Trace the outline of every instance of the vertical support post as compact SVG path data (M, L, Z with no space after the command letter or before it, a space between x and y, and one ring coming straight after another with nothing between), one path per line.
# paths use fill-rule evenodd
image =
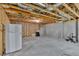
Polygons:
M46 36L47 35L46 26L46 24L43 24L44 27L43 32L44 30L43 35Z
M63 35L64 40L65 39L64 34L64 21L62 21L62 25L63 29L62 27L63 34L62 32Z
M39 29L40 31L40 28L41 24L38 24Z
M1 23L0 25L0 56L3 55L3 36L2 38L3 34L3 28Z
M3 43L4 39L3 40L4 35L2 34L4 34L3 29L3 24L9 24L10 23L9 18L8 18L6 13L5 12L5 11L1 6L0 4L0 55L3 55L3 49L4 51L3 47L4 47Z
M76 42L78 42L78 16L76 19Z

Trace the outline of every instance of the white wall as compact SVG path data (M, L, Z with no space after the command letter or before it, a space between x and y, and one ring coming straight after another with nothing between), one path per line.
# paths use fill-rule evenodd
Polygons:
M63 34L62 32L63 28L63 26L61 22L58 23L55 23L47 25L46 24L46 29L47 35L54 38L58 38L58 39L63 37L62 33Z
M41 27L40 30L40 36L46 36L46 25L45 25Z
M60 39L67 37L70 33L74 33L75 36L75 21L67 21L69 22L65 22L63 25L63 22L56 23L48 24L46 26L46 34L47 36L55 38Z
M6 24L5 27L5 45L6 51L4 52L8 53L16 51L22 49L22 25L20 24Z
M68 36L70 33L74 33L74 37L76 34L75 35L76 31L76 28L75 30L76 26L76 22L74 21L69 21L71 22L66 22L64 25L64 37Z

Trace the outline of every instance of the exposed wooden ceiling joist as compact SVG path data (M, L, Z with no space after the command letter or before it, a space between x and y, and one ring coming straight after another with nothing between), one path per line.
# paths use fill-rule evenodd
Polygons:
M79 13L79 3L74 3L74 4L78 9L78 15Z
M8 5L8 6L11 6L9 8L18 9L19 10L27 12L26 11L31 13L34 13L34 14L39 14L28 10L25 10L15 6L12 5ZM40 15L43 15L43 14L40 14ZM54 18L54 17L51 17L51 18ZM5 6L7 5L6 3ZM5 8L7 8L5 7ZM4 5L4 4L3 4ZM46 15L45 16L46 16ZM50 16L49 16L50 17ZM55 19L56 19L56 18Z
M33 15L35 15L36 18L36 16L41 17L47 19L55 19L55 18L44 15L35 13L33 12L31 12L27 10L23 10L14 6L10 5L10 8L14 9L12 10L17 10L23 12L21 13L25 12L23 13L29 13ZM9 8L4 8L7 9Z
M79 17L79 15L74 11L66 4L64 4L65 7L78 17Z
M31 4L25 4L23 5L29 6L33 8L39 9L40 10L44 12L46 12L50 14L54 17L57 18L58 18L62 17L56 14L52 13L51 12L44 9L43 9ZM49 16L49 15L48 14L48 16Z
M48 20L52 19L50 20L55 20L55 18L43 15L38 14L31 12L27 13L27 11L19 10L11 8L5 8L6 12L10 11L8 10L13 11L17 13L22 13L26 14L26 16L30 15L29 16L35 15L33 16L41 18L46 19L50 19Z
M58 7L58 9L67 14L73 17L72 20L74 18L75 20L76 16L75 14L74 14L67 8L63 5L62 5ZM68 15L68 17L69 17L69 16Z
M12 21L20 22L29 23L35 23L42 24L55 23L55 21L46 20L40 19L37 18L34 22L33 18L32 20L30 19L23 20L23 18L9 18L11 22ZM39 23L35 21L37 20L41 21ZM18 21L18 19L19 19L19 20Z
M52 11L51 10L48 10L52 13L58 14L58 15L62 16L62 18L66 19L67 17L70 21L70 17L71 19L75 19L75 18L64 12L58 9L58 7L59 6L60 6L60 4L56 4L58 5L58 6L54 6L56 5L55 4L51 5L53 4L46 4L50 6L45 6L49 9L50 9L51 7ZM52 12L53 10L54 12ZM39 4L38 3L38 5L39 5ZM62 3L62 5L63 5L63 4Z
M75 18L66 13L58 8L59 7L53 6L52 7L53 9L59 13L62 17L63 18L68 18L70 21L71 17L73 19L75 19Z
M52 22L52 21L55 22L59 20L60 21L60 20L62 21L66 19L68 19L68 20L73 20L76 19L76 17L79 17L79 14L77 13L78 12L78 9L79 9L78 4L75 3L75 4L73 4L71 5L71 4L62 4L61 6L54 6L55 4L53 5L53 4L48 4L47 2L45 5L49 5L48 7L47 6L45 6L45 9L41 7L37 6L37 4L34 4L34 3L21 3L22 4L21 7L20 4L16 3L16 4L0 4L1 6L3 6L6 12L6 11L10 19L11 17L19 18L20 17L20 18L23 18L24 21L28 21L26 19L29 19L30 18L31 19L31 17L36 17L36 18L39 18L42 19L47 22L47 21L51 21ZM74 10L74 9L78 8L76 13L76 10ZM39 12L37 12L33 10L38 10ZM30 7L31 8L31 10L29 8L26 8L26 7ZM74 8L74 5L75 5L75 8ZM51 9L51 10L48 10L48 9ZM39 3L38 5L40 5ZM64 6L64 8L62 6ZM22 8L25 7L25 8ZM63 19L63 20L60 19ZM49 6L51 6L49 7ZM45 13L47 13L45 14ZM10 17L10 16L12 16ZM18 17L18 16L20 16ZM23 7L22 7L23 6ZM73 7L73 8L72 8ZM52 8L52 9L51 9ZM22 16L21 16L22 15Z
M71 18L74 20L76 19L68 14L66 14L66 13L58 9L55 10L61 13L62 15L65 16L65 17L61 17L65 19L68 18L69 21ZM65 17L67 17L65 18Z

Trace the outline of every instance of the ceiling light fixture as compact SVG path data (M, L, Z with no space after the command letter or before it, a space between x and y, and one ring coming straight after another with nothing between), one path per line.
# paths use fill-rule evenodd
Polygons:
M40 19L34 19L30 21L34 22L39 23L41 22Z

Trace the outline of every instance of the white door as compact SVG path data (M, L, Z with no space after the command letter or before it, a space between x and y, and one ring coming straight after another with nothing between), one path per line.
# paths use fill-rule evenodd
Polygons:
M8 53L16 51L22 49L22 25L20 24L8 24L6 25L5 26L5 43L6 53Z

